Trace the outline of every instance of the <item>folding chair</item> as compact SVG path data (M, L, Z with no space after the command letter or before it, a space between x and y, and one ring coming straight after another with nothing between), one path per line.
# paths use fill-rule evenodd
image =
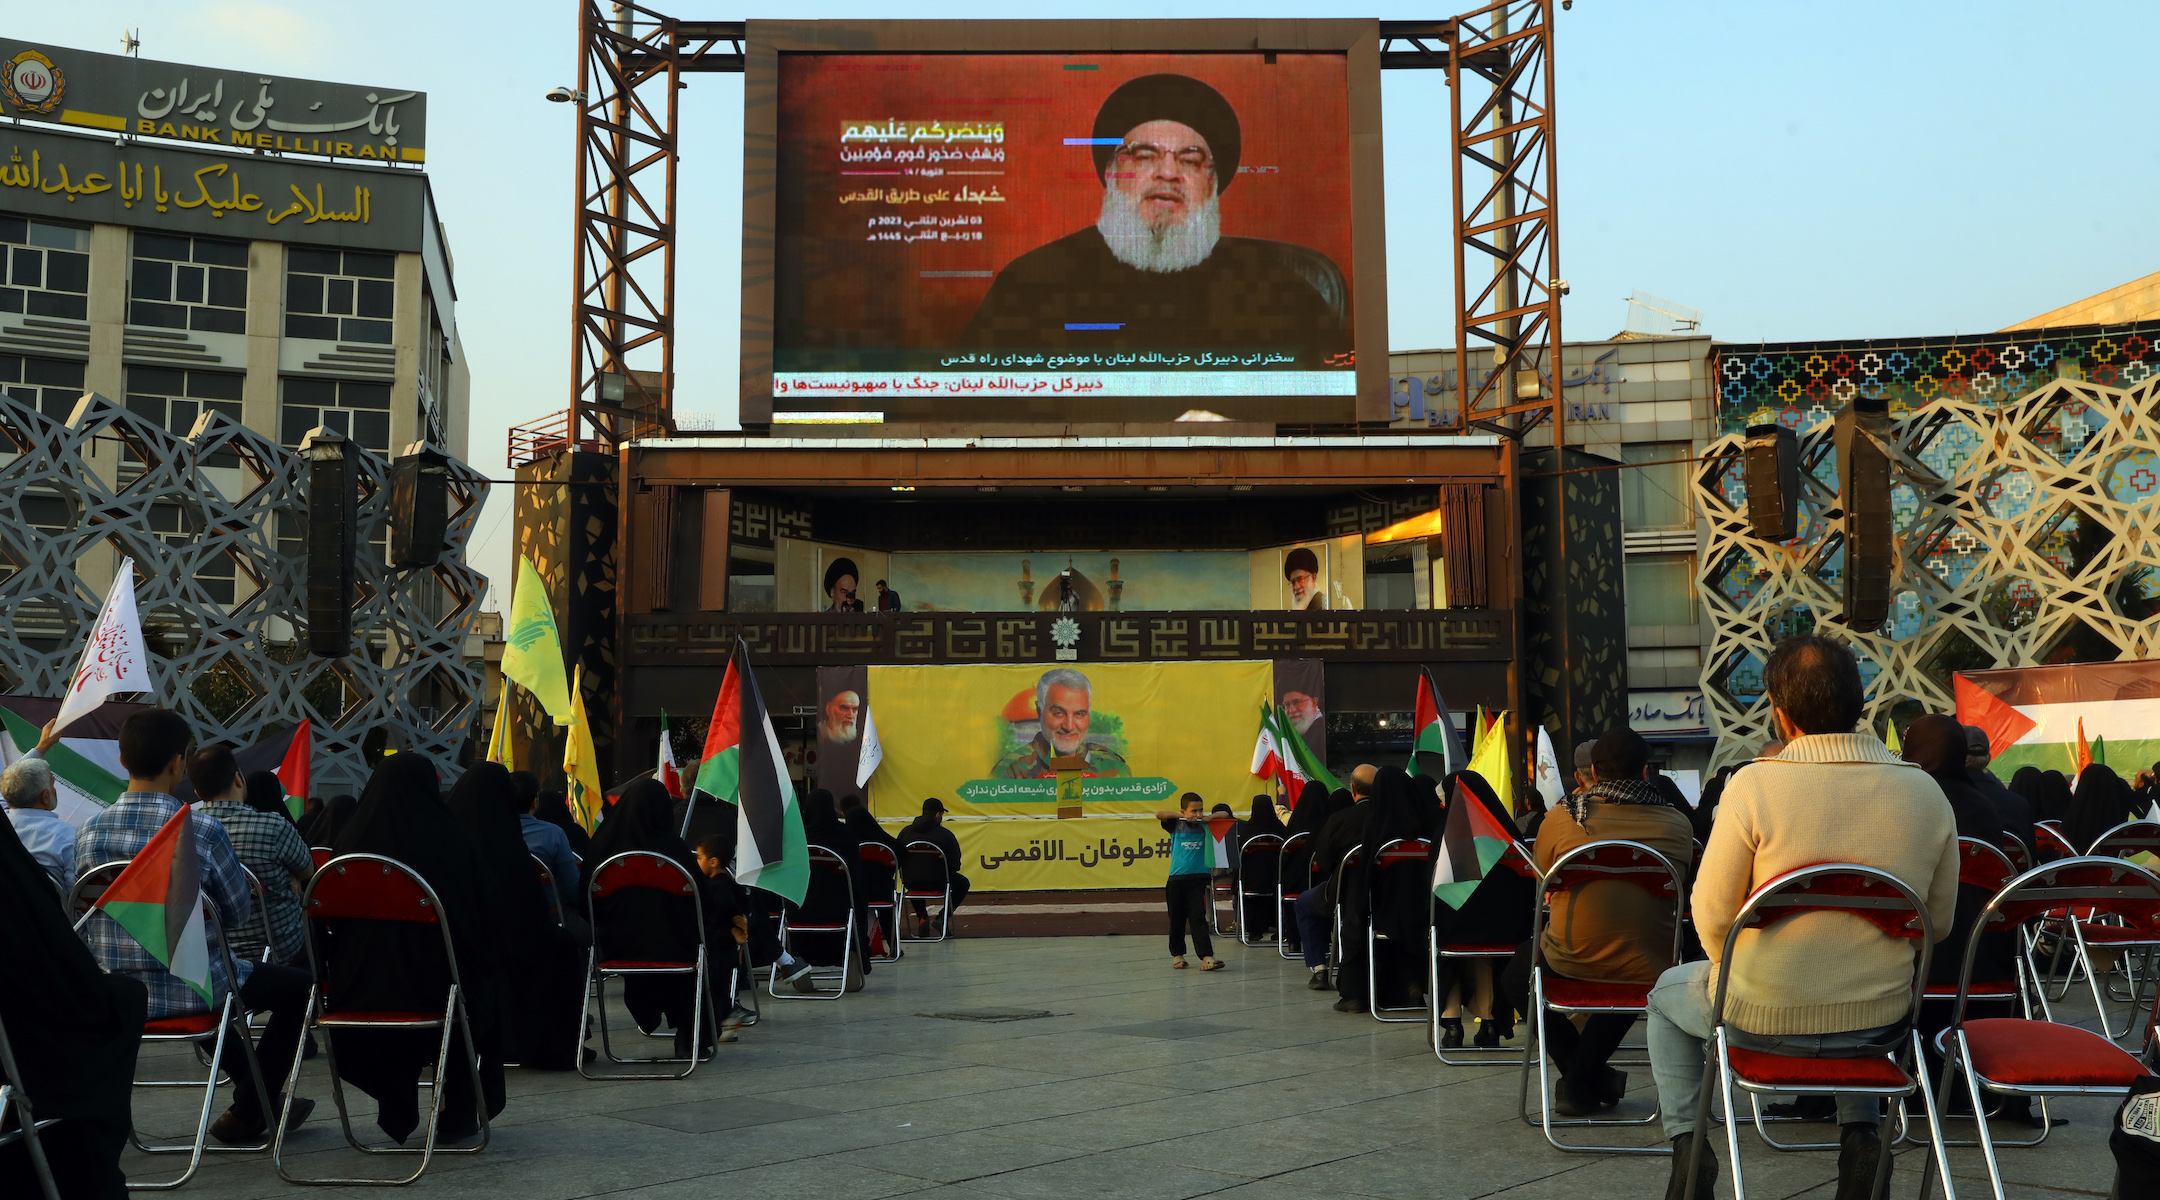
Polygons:
M588 1079L627 1080L682 1079L692 1073L700 1059L705 1019L710 1016L716 1030L719 1019L708 985L707 935L696 881L680 862L651 851L624 851L603 861L587 882L588 915L594 942L588 954L588 977L593 1000L597 1007L602 1056L614 1064L683 1063L680 1072L595 1074L587 1070L583 1058L585 1035L582 1020L578 1032L578 1072ZM691 980L695 999L690 1034L692 1052L687 1059L673 1056L630 1058L613 1053L605 1002L606 982L612 978L686 976ZM637 888L651 889L668 898L687 900L695 916L698 942L692 960L620 958L607 955L603 927L597 913L597 902Z
M1387 873L1413 867L1422 869L1429 860L1433 843L1426 839L1411 838L1393 840L1383 844L1376 852L1366 875L1367 898L1366 955L1368 1010L1375 1020L1385 1023L1414 1023L1426 1020L1425 1016L1391 1016L1387 1013L1423 1013L1431 1004L1426 1005L1384 1006L1380 1003L1377 962L1379 944L1393 940L1378 931L1374 896L1381 884L1392 876Z
M539 879L545 891L549 904L548 913L558 927L565 923L561 900L553 874L545 862L535 856L531 856Z
M2071 844L2061 830L2058 822L2042 821L2034 825L2035 844L2040 858L2043 862L2079 856L2082 852Z
M265 963L270 962L274 951L274 940L268 911L266 887L251 869L241 863L241 869L248 885L253 916L262 945L258 960Z
M410 1175L397 1179L350 1177L305 1178L292 1174L281 1160L286 1136L284 1111L280 1112L272 1160L286 1182L311 1185L402 1186L420 1178L436 1153L472 1154L485 1149L491 1136L474 1041L450 929L433 888L407 865L382 855L357 853L338 856L318 870L303 898L304 936L312 980L298 1043L285 1086L285 1110L298 1079L309 1033L320 1029L327 1035L320 1041L343 1134L349 1146L369 1155L420 1155L420 1164ZM341 1008L329 990L324 951L337 943L319 936L320 922L380 921L433 926L439 931L449 981L442 1011L357 1010ZM419 1147L362 1145L353 1130L337 1063L335 1030L387 1031L441 1029L435 1073L427 1084L431 1095L423 1144ZM477 1145L441 1148L437 1144L453 1035L463 1035L463 1062L469 1074L480 1136Z
M903 881L902 899L910 901L936 899L941 903L937 935L933 937L907 936L903 917L900 941L942 942L950 936L952 899L951 881L952 867L941 848L935 843L919 840L906 843L903 848L916 879L926 878L934 857L938 882L936 887L922 887Z
M336 856L336 852L331 847L310 847L309 852L315 867L318 871Z
M147 1154L189 1154L188 1165L177 1178L162 1182L126 1184L129 1190L170 1190L186 1184L197 1170L205 1153L253 1153L270 1147L269 1141L249 1146L215 1146L207 1143L219 1082L230 1082L221 1070L222 1052L229 1037L237 1039L259 1095L268 1098L252 1043L247 1036L246 1014L237 1001L239 975L214 904L206 897L201 901L209 939L224 959L226 980L232 984L214 1010L145 1020L141 1041L145 1043L187 1043L196 1048L200 1060L202 1040L215 1039L207 1056L207 1077L199 1084L191 1080L136 1080L133 1086L148 1088L202 1088L202 1097L195 1133L190 1143L150 1144L143 1141L139 1131L131 1129L130 1136L137 1149ZM97 914L94 903L129 864L126 860L99 864L78 877L69 901L78 935Z
M1436 906L1442 902L1435 896L1428 896L1428 940L1432 951L1428 992L1430 998L1429 1037L1439 1061L1451 1065L1481 1065L1493 1061L1494 1057L1520 1053L1515 1048L1503 1046L1483 1047L1478 1046L1456 1047L1458 1053L1477 1057L1450 1058L1441 1047L1442 1036L1439 1022L1445 1006L1445 996L1439 980L1439 964L1442 959L1489 960L1497 970L1519 948L1513 943L1450 943L1443 946L1438 939ZM1534 882L1541 878L1528 849L1512 840L1487 875L1503 871L1511 871Z
M812 844L808 849L814 887L816 871L829 872L828 880L836 883L838 894L845 897L845 908L839 918L809 916L802 907L791 902L783 904L779 932L780 945L790 956L795 953L790 943L792 934L837 935L843 940L839 978L831 994L821 993L785 995L778 990L779 972L773 972L768 985L769 994L778 999L837 1000L861 986L860 964L856 962L856 915L851 874L846 863L833 850ZM815 984L817 976L814 970L809 979Z
M1680 918L1686 892L1684 870L1653 847L1632 841L1612 840L1587 843L1561 856L1544 873L1533 908L1529 1001L1518 1113L1524 1121L1541 1127L1550 1145L1567 1152L1638 1154L1670 1154L1670 1146L1589 1146L1565 1144L1553 1134L1557 1127L1647 1126L1660 1120L1657 1110L1642 1118L1553 1118L1552 1083L1543 1041L1542 1015L1547 1009L1564 1015L1626 1014L1636 1018L1645 1014L1651 983L1603 983L1571 979L1548 973L1542 962L1542 937L1550 918L1551 901L1557 893L1572 891L1580 898L1590 883L1615 882L1640 887L1658 901L1672 905L1674 930L1668 965L1678 964L1681 956ZM1540 1098L1540 1117L1532 1119L1526 1102L1534 1063Z
M1345 852L1332 879L1333 900L1331 907L1330 943L1327 958L1330 981L1339 982L1345 932L1343 908L1345 897L1342 885L1346 872L1360 866L1363 861L1363 846L1357 846Z
M0 1149L19 1141L24 1143L44 1200L61 1200L38 1134L40 1130L57 1123L57 1118L38 1120L34 1115L32 1102L21 1082L21 1073L13 1055L4 1024L0 1022L0 1072L4 1072L6 1080L0 1083Z
M2005 832L1994 845L2003 855L2014 873L2021 874L2031 869L2034 864L2025 843L2012 834Z
M1830 863L1795 869L1762 884L1744 903L1728 931L1717 971L1711 1014L1712 1028L1686 1178L1685 1200L1695 1200L1699 1157L1709 1121L1711 1080L1715 1079L1728 1118L1724 1123L1736 1200L1745 1200L1744 1177L1739 1151L1740 1116L1734 1108L1734 1086L1750 1094L1758 1136L1773 1147L1762 1126L1761 1097L1765 1094L1833 1096L1846 1093L1888 1099L1901 1127L1904 1117L1902 1098L1918 1091L1923 1097L1935 1161L1945 1168L1945 1200L1955 1200L1947 1182L1947 1162L1934 1096L1925 1087L1920 1035L1912 1025L1920 1006L1935 935L1924 904L1908 886L1886 871L1857 864ZM1885 1044L1857 1048L1839 1057L1797 1057L1735 1046L1723 1013L1740 932L1803 912L1842 912L1873 924L1885 937L1918 941L1913 950L1914 967L1906 1014ZM1897 1138L1886 1138L1870 1196L1881 1193Z
M2083 971L2101 1017L2103 1031L2116 1040L2134 1033L2144 991L2150 986L2155 951L2160 948L2160 926L2103 922L2072 909L2069 922L2077 969ZM2126 859L2138 854L2160 853L2160 825L2147 820L2122 823L2101 835L2090 850L2089 857ZM2095 967L2092 950L2097 947L2117 954L2115 969L2122 971L2128 995L2116 997L2112 984L2103 984L2103 972ZM2128 1004L2122 1031L2116 1033L2107 1019L2104 997ZM2131 955L2142 958L2143 969L2131 967Z
M1289 836L1282 841L1275 892L1279 936L1277 946L1279 956L1285 960L1300 957L1289 949L1288 931L1296 928L1294 905L1297 898L1313 886L1315 864L1311 849L1312 834L1301 832ZM1291 886L1294 856L1300 853L1306 855L1302 861L1304 877L1296 887Z
M892 934L885 955L870 954L870 961L878 963L897 962L904 955L898 939L902 918L898 857L891 847L881 842L861 842L857 851L863 861L893 871L893 886L888 896L870 899L864 902L873 921L877 921L881 912L890 913ZM881 932L885 923L880 922Z
M2104 1036L2070 1025L2020 1018L1965 1019L1967 995L1980 929L2018 925L2066 909L2114 917L2130 928L2152 929L2160 919L2160 879L2136 864L2116 859L2087 856L2056 861L2016 877L1989 902L1965 951L1951 1023L1939 1039L1945 1055L1941 1102L1947 1104L1953 1072L1961 1071L1977 1109L1983 1090L2003 1095L2037 1097L2092 1095L2122 1097L2147 1070L2142 1062ZM2004 1200L2004 1188L1987 1122L1975 1121L1995 1200ZM2151 1055L2155 1041L2155 1013L2148 1009L2143 1053Z
M1238 941L1243 946L1266 945L1249 926L1253 923L1245 918L1249 901L1269 896L1277 899L1277 913L1281 911L1280 896L1284 838L1274 834L1259 834L1241 840L1236 873L1238 914ZM1274 886L1257 892L1251 888L1250 879L1263 855L1275 855ZM1282 926L1278 924L1274 941L1278 946L1284 943Z

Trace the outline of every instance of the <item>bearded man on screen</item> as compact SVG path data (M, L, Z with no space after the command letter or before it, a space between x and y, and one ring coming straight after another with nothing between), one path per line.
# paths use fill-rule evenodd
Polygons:
M1325 357L1350 350L1348 288L1341 269L1323 253L1291 243L1221 236L1221 198L1235 179L1243 146L1238 116L1219 91L1188 76L1157 73L1119 86L1101 106L1092 131L1094 168L1103 188L1097 224L1036 248L1002 268L960 340L967 346L996 349L1278 353L1292 356L1296 367L1317 370ZM1305 220L1341 219L1342 213L1287 214ZM1283 147L1284 158L1295 161L1297 147Z

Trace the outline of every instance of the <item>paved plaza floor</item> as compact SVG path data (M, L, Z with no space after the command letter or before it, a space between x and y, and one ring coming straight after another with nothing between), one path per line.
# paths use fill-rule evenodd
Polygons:
M1328 1010L1332 997L1307 990L1303 968L1266 949L1227 948L1224 972L1174 971L1155 937L973 939L910 947L903 963L875 968L866 990L836 1002L765 1000L763 1020L684 1081L610 1082L511 1069L509 1102L483 1154L437 1158L414 1188L420 1192L543 1200L603 1196L650 1200L864 1200L909 1194L946 1200L1058 1198L1304 1200L1333 1195L1415 1200L1576 1200L1663 1196L1667 1159L1559 1153L1516 1117L1517 1064L1454 1068L1435 1061L1419 1025L1389 1025ZM2071 1122L2039 1149L2002 1152L2013 1197L2106 1196L2113 1172L2105 1137L2115 1101L2058 1104ZM297 1170L311 1174L392 1173L413 1160L363 1157L343 1147L319 1058L309 1063L302 1090L322 1103L294 1140ZM1831 1197L1835 1155L1773 1152L1748 1135L1742 1145L1752 1197ZM264 1155L217 1155L183 1191L206 1200L330 1193L283 1183ZM139 1118L158 1136L178 1132L184 1099L171 1093L138 1103ZM1960 1194L1988 1194L1977 1150L1952 1151ZM1622 1115L1649 1113L1648 1067L1630 1067L1632 1091ZM1900 1153L1893 1196L1914 1195L1919 1158ZM148 1180L168 1166L129 1152L126 1169ZM938 1017L1027 1012L1050 1014L1013 1021ZM1648 1128L1615 1132L1615 1142L1656 1143ZM358 1098L359 1127L373 1135L371 1102ZM179 1061L145 1054L145 1071ZM1787 1127L1831 1135L1831 1125Z

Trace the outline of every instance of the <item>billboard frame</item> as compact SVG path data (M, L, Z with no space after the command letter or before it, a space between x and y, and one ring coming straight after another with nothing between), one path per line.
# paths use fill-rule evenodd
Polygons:
M1344 53L1347 65L1351 199L1353 345L1365 352L1356 365L1356 397L1295 397L1313 422L1386 421L1390 410L1386 357L1388 338L1380 83L1382 28L1374 19L1144 20L908 20L748 21L745 51L743 219L739 420L746 429L768 426L773 416L773 345L777 258L779 59L787 53L866 54L975 53L979 54L1260 53ZM1139 398L1130 413L1102 412L1098 419L1127 420L1161 419L1162 400ZM1113 402L1096 400L1099 411Z

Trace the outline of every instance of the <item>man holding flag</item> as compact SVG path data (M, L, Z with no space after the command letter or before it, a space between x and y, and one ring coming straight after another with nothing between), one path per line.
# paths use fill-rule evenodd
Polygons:
M224 929L238 929L253 918L247 879L226 833L216 820L181 806L171 793L184 775L191 732L183 717L169 709L153 708L134 713L121 728L118 752L129 777L126 793L83 825L76 843L76 874L115 860L132 863L99 901L100 914L84 928L85 941L106 971L139 979L148 989L150 1020L213 1011L225 993L238 984L240 1005L248 1012L269 1012L271 1020L257 1048L264 1081L283 1079L297 1047L310 981L305 971L242 960L235 963L238 981L226 978L224 946L208 936L197 910L207 898ZM260 1095L236 1039L230 1039L220 1065L235 1083L235 1103L211 1125L210 1134L227 1145L264 1141L268 1113L281 1101ZM295 1096L287 1128L304 1122L315 1102Z

